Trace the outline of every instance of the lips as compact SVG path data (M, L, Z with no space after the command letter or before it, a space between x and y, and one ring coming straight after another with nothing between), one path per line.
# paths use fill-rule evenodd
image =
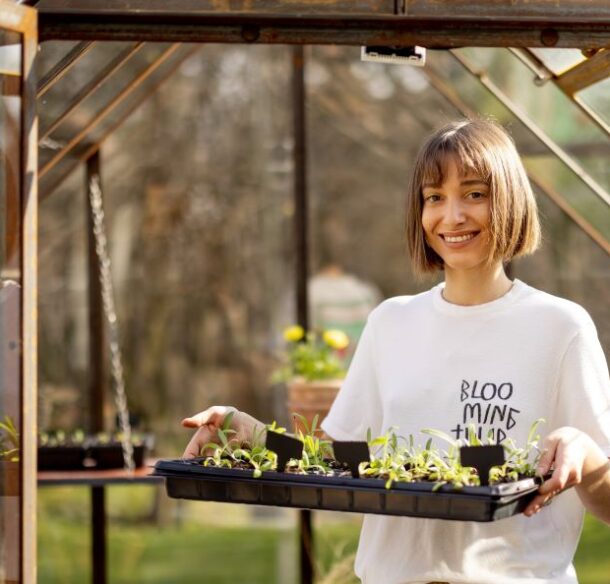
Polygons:
M440 233L439 236L442 239L445 246L451 249L456 249L468 246L472 241L476 239L480 232L481 231L470 231L463 233Z
M476 231L471 232L457 233L449 233L439 234L444 241L449 244L460 244L468 242L474 239L480 232Z

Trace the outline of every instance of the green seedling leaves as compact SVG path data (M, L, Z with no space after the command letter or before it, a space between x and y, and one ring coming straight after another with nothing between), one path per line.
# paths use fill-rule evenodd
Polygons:
M367 431L367 440L371 454L370 461L361 463L358 470L361 477L382 479L389 490L394 482L430 481L433 485L434 492L446 484L456 488L481 485L475 469L462 466L459 460L459 447L464 442L455 440L445 432L432 428L423 429L422 433L430 436L422 448L412 434L406 439L398 434L396 428L390 428L384 435L373 437L370 427ZM218 433L218 443L207 443L202 447L203 465L230 468L235 467L252 470L253 477L258 478L268 471L277 470L277 456L263 445L261 438L267 429L283 434L285 428L279 428L275 422L257 431L258 436L252 436L252 444L239 443L230 437L236 433L231 427L232 414L228 414ZM303 474L313 473L325 475L333 473L330 463L333 457L331 441L320 438L317 415L309 426L305 417L299 414L292 414L301 424L295 436L303 443L303 454L299 460L291 459L283 470ZM534 475L540 453L538 447L539 440L538 427L544 420L540 419L535 421L530 429L525 447L518 447L512 439L506 439L502 444L505 450L506 459L505 463L490 470L490 484L515 480ZM475 428L472 424L468 427L466 444L473 446L484 445ZM447 451L440 451L433 443L434 437L449 445ZM488 432L486 442L493 445L493 435Z

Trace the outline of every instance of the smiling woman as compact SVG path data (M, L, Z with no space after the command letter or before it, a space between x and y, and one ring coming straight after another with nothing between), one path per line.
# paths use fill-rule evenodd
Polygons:
M524 168L510 136L498 124L483 120L464 120L442 127L425 142L416 160L408 194L407 235L412 264L420 274L444 271L444 282L421 294L387 299L370 313L345 380L322 427L334 440L358 441L394 428L407 435L431 426L460 441L470 426L477 434L496 442L528 443L528 432L536 420L545 418L544 447L537 471L540 476L550 475L523 513L495 523L443 521L413 517L365 515L354 570L364 583L402 584L423 582L577 584L572 560L580 534L585 508L610 525L610 389L608 370L594 324L584 308L508 278L503 264L537 249L540 233L536 205ZM185 454L196 451L202 440L210 440L228 410L216 406L184 422L198 429ZM237 431L249 431L258 422L238 411L233 418Z

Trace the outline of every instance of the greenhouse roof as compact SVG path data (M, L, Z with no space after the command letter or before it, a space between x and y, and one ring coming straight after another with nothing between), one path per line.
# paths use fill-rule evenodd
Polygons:
M42 72L39 85L40 139L39 173L41 198L46 197L117 129L203 42L281 44L327 44L405 46L419 45L448 56L497 98L530 130L541 151L538 155L552 155L581 179L587 194L576 201L549 185L544 190L598 243L609 252L609 186L589 175L579 160L579 155L607 155L610 148L610 109L607 97L610 87L610 4L605 1L578 2L518 1L513 3L481 1L320 0L303 2L292 0L42 0L32 3L39 12L39 31L45 62L54 64ZM558 145L536 124L502 88L496 73L478 60L475 47L495 47L513 56L506 66L522 68L525 81L541 88L553 85L565 95L570 107L597 129L598 138L583 143ZM428 64L423 70L435 87L467 115L477 108L466 104L447 80L447 64L440 66L440 58L430 56ZM70 101L65 101L65 92L54 93L61 85L73 87Z

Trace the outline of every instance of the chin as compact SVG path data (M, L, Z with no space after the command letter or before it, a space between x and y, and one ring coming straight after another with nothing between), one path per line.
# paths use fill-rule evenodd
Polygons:
M476 270L480 269L484 267L486 263L485 259L452 258L443 258L444 265L445 271L465 271Z

